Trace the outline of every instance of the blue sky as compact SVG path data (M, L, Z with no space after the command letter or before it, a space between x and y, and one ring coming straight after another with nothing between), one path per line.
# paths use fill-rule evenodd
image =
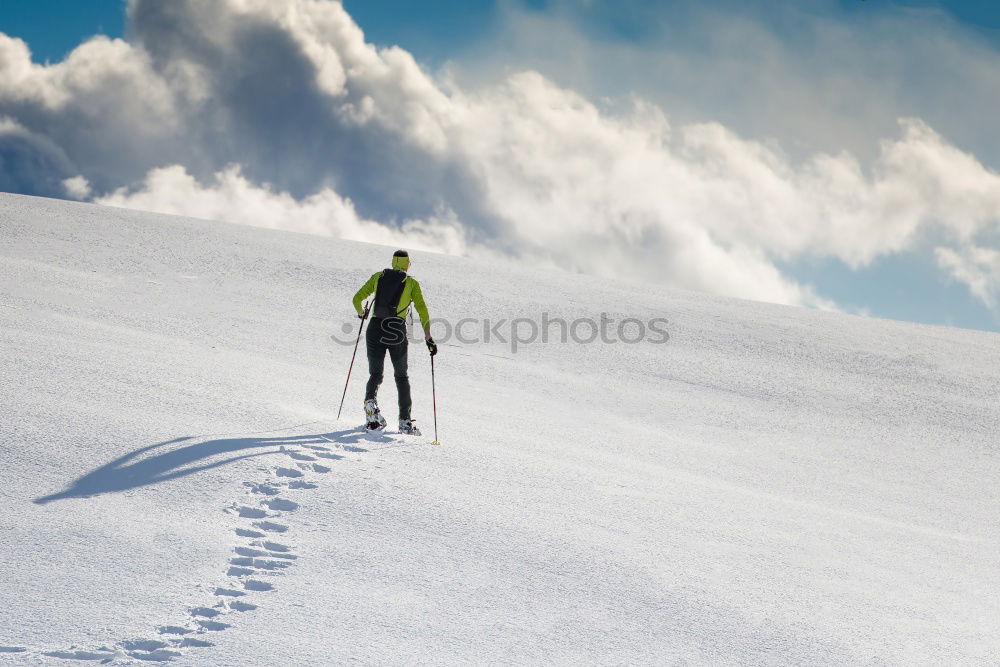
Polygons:
M661 103L668 114L687 115L694 121L708 106L685 109L673 98L658 98L665 86L653 70L636 72L617 80L600 72L586 74L599 80L594 83L556 62L558 57L543 50L505 53L497 36L512 16L558 16L576 28L595 45L624 45L640 53L663 42L665 7L672 8L671 20L691 7L709 7L738 16L743 13L764 15L777 32L797 30L792 18L786 22L779 7L793 8L851 27L915 11L940 17L942 29L993 50L1000 49L1000 1L984 0L818 0L806 10L790 0L777 0L763 4L724 0L715 3L648 0L446 0L423 2L408 0L345 0L346 8L365 31L368 40L381 45L399 44L433 69L451 62L471 62L474 77L489 69L481 64L535 66L562 84L584 90L588 95L636 93ZM948 281L935 266L930 249L880 258L866 268L851 270L835 259L812 260L807 255L778 262L781 269L796 280L814 285L819 293L846 308L898 319L997 330L998 317L963 285ZM95 34L122 36L125 30L124 0L0 0L0 31L29 42L35 62L56 62L84 39ZM924 117L958 147L975 153L989 168L1000 168L1000 146L973 124L958 122L950 129L940 110L928 107ZM741 124L741 116L750 117L738 103L729 109L717 109L704 120L719 120L751 138L767 133L767 125ZM920 89L919 70L913 80L886 81L886 87ZM855 142L859 145L878 143L863 133ZM913 109L901 103L900 115L909 115ZM788 140L785 149L794 151L794 141Z
M57 62L84 39L96 34L103 34L114 37L122 37L125 27L124 0L0 0L0 31L12 36L20 37L30 44L35 62Z
M441 62L489 33L502 3L515 4L540 12L550 10L556 4L550 0L429 0L425 2L410 0L345 0L345 6L366 32L370 40L382 45L399 44L425 61ZM125 0L0 0L0 31L28 40L37 62L57 61L84 39L95 34L122 36L125 28L124 11ZM881 11L896 8L938 8L985 37L1000 42L1000 3L993 0L837 0L829 9L833 14ZM658 4L683 4L667 0L616 0L612 2L581 2L577 11L590 22L594 31L610 38L639 40L646 37L648 10Z

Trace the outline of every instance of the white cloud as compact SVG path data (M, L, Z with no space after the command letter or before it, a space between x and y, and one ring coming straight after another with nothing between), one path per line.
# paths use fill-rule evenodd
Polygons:
M67 196L74 199L85 200L89 198L92 191L89 183L86 178L79 175L62 180L62 184Z
M967 150L974 150L986 163L1000 168L1000 137L993 130L993 110L1000 105L1000 51L977 31L963 27L936 3L844 3L837 0L720 0L696 3L673 0L620 0L587 5L576 0L550 0L544 10L528 9L523 2L502 2L496 27L455 54L448 66L457 80L471 84L502 77L513 69L534 69L595 99L616 98L636 92L670 111L672 119L681 124L713 120L742 135L780 143L782 150L800 160L818 152L850 151L865 164L877 155L879 139L893 133L898 116L918 116Z
M447 211L430 220L406 220L397 228L362 219L357 213L352 202L327 189L301 200L296 200L288 193L275 190L269 186L255 186L243 176L239 167L232 165L217 173L210 185L200 185L180 164L151 170L139 188L121 188L94 201L99 204L222 221L391 245L407 245L416 249L458 254L465 252L466 246L461 228Z
M967 286L973 295L989 308L995 309L1000 291L1000 251L989 248L969 246L957 250L945 247L935 248L935 255L939 266L947 271L952 279Z
M0 190L40 196L60 196L64 193L61 184L63 178L74 171L74 166L64 150L53 140L41 133L31 131L16 120L0 115Z
M403 49L375 49L337 2L317 0L131 0L133 43L98 38L81 46L62 63L46 67L31 64L24 44L0 35L0 114L10 115L21 155L33 147L64 153L55 179L61 194L77 195L90 186L100 203L456 253L490 252L585 271L775 302L833 307L813 290L783 275L776 263L806 256L832 257L860 267L883 255L906 251L931 234L944 246L966 246L996 227L1000 214L1000 177L916 118L902 121L900 137L882 141L867 164L843 150L794 160L771 144L747 139L719 123L671 123L661 107L641 99L613 112L535 72L516 72L491 85L471 86L431 77Z

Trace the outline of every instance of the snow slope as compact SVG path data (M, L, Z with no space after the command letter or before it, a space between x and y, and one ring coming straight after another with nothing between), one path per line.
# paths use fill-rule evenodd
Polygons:
M351 350L329 338L352 320L349 297L365 278L388 262L390 248L51 200L0 194L0 499L0 664L61 664L65 658L108 660L113 664L166 659L182 665L476 664L995 664L1000 661L998 391L998 336L775 306L418 253L413 264L434 316L449 319L539 317L666 317L667 344L532 344L513 352L501 343L443 346L436 365L442 447L392 434L369 438L358 432L365 360L356 367L343 420L334 418ZM429 364L420 347L410 348L418 423L431 431ZM381 389L382 406L395 418L392 380Z

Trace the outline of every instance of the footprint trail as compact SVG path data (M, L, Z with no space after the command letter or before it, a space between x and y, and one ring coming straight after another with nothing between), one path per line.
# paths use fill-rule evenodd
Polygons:
M318 463L353 458L369 450L340 443L323 436L315 437L334 446L304 444L294 450L283 446L274 455L284 457L284 462L268 468L268 480L243 482L244 496L224 510L243 523L231 529L238 540L222 576L226 582L208 587L210 597L202 605L189 607L182 620L157 626L150 636L126 639L111 646L89 649L73 646L65 650L33 650L26 647L0 645L0 655L20 655L114 664L134 661L167 663L181 658L189 651L213 646L211 635L231 628L240 615L259 611L269 595L278 589L280 578L300 558L290 543L275 541L276 535L285 541L291 533L291 527L284 518L299 510L302 493L319 488L319 476L331 472L331 467Z

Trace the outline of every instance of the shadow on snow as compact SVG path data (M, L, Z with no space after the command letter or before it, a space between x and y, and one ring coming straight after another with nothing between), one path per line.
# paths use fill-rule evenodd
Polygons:
M99 467L77 479L64 491L34 499L35 504L45 504L59 499L88 497L117 492L170 480L218 467L244 459L271 454L280 453L282 447L310 446L316 449L325 449L324 443L340 446L349 451L368 451L351 445L363 439L367 442L392 442L384 434L366 434L361 428L321 434L211 439L179 446L199 438L192 436L178 438L140 448ZM228 454L237 454L220 460L207 461L215 457ZM268 451L249 451L261 449Z

